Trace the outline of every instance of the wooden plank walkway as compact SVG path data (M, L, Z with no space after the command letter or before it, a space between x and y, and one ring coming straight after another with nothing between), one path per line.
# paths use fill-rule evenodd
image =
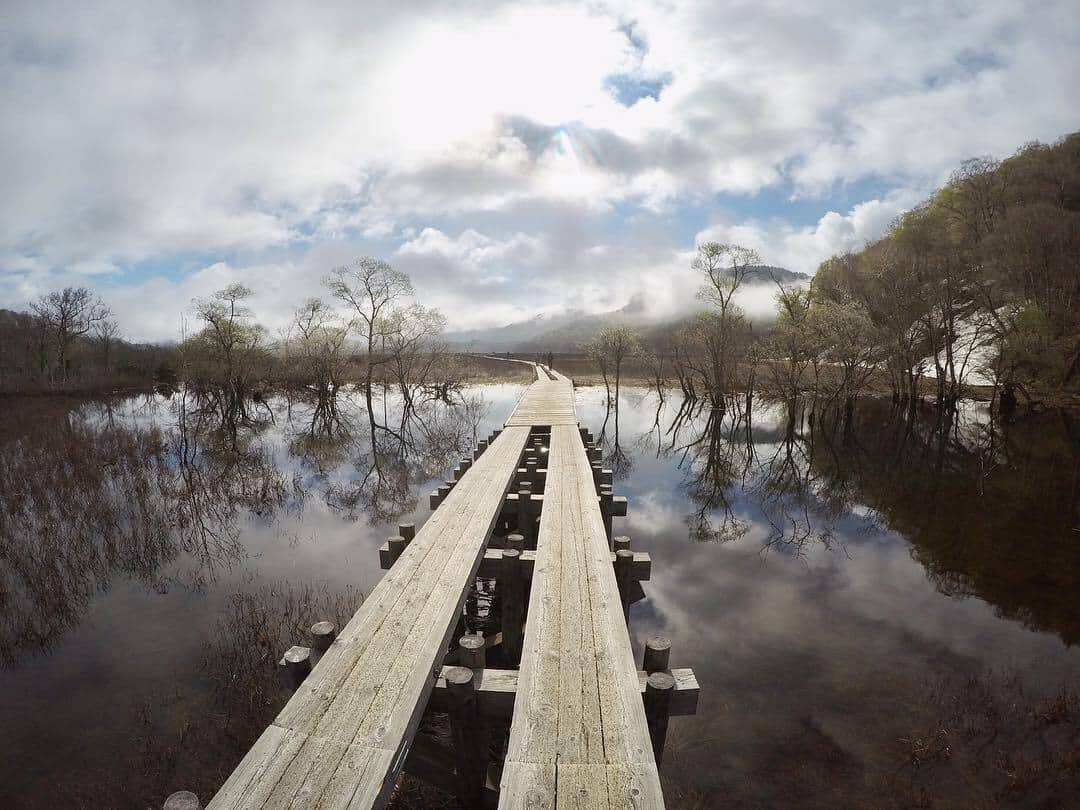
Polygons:
M453 489L420 530L394 566L378 584L289 702L247 755L208 806L208 810L275 807L364 808L382 805L388 798L426 704L460 615L467 588L472 584L494 521L503 507L506 492L529 433L527 426L504 429Z
M458 758L449 773L437 766L433 777L441 784L447 778L479 802L487 759L486 733L475 706L504 717L513 701L508 748L502 773L499 808L663 808L654 747L666 732L649 732L654 717L694 711L698 687L691 670L667 671L667 660L644 673L636 670L624 612L628 597L623 573L616 580L614 558L639 579L648 579L649 555L613 555L609 543L611 493L602 514L594 470L578 427L572 381L535 363L537 380L527 388L510 418L471 465L459 468L455 485L432 499L440 504L401 555L402 537L382 549L389 570L217 794L207 810L250 808L367 808L384 806L404 765L432 753L430 742L413 744L419 722L437 686L441 695L431 706L449 707L455 750L435 749ZM467 669L443 665L467 595L483 564L493 568L500 594L505 559L532 573L520 671L484 669L483 654ZM496 522L505 527L508 503L520 522L519 493L508 493L525 453L534 467L548 444L541 493L533 495L542 506L535 552L486 549ZM643 707L656 677L667 678L667 701L660 715Z
M508 751L501 782L500 807L660 808L663 800L641 697L641 693L591 468L577 426L558 424L552 427L547 472L523 654Z

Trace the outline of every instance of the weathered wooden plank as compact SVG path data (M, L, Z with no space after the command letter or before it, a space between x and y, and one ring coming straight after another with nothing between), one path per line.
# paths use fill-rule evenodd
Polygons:
M539 800L539 806L664 807L648 733L639 684L590 464L576 426L553 423L550 437L547 483L538 539L529 615L509 746L503 773L500 807L517 808ZM554 777L545 769L554 765Z
M511 716L519 682L519 670L484 669L476 671L475 687L482 712L492 717L507 718ZM670 716L686 716L696 714L700 688L693 670L688 668L676 668L669 671L675 681L675 689L671 699ZM429 708L436 711L446 711L445 694L445 681L441 672L429 702ZM639 670L637 674L640 693L644 694L649 673Z
M526 427L504 430L457 484L350 621L266 733L267 739L253 748L211 806L215 808L287 806L371 807L386 801L433 685L443 652L454 629L466 591L479 566L486 538L504 502L506 490L529 433ZM278 747L267 753L276 739Z

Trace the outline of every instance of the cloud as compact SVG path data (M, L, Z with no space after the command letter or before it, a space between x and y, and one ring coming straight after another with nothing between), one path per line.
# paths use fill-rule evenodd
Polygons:
M887 5L836 1L810 7L771 3L740 4L719 13L714 3L602 2L582 5L549 2L389 3L324 2L315 15L286 0L222 6L164 2L134 6L118 1L11 3L0 38L0 102L7 113L0 120L0 305L21 307L35 294L75 279L119 300L141 289L203 289L212 266L268 278L283 297L300 292L327 269L316 264L330 253L378 253L416 271L426 298L455 303L454 319L503 318L517 307L619 306L636 294L662 308L690 289L683 265L695 232L718 229L756 245L772 261L807 271L833 247L856 246L898 210L943 179L965 156L1004 153L1033 138L1052 139L1076 126L1080 36L1066 1ZM763 214L737 205L765 189L821 206L813 228L792 220L782 204ZM876 189L870 201L845 199L858 184ZM736 200L718 217L715 197Z
M892 221L901 213L918 202L921 194L904 188L883 199L876 198L856 204L845 214L829 210L812 226L797 227L779 218L763 221L720 222L709 226L698 233L695 240L699 244L706 241L733 242L756 250L764 263L810 274L815 273L820 263L831 256L857 250L884 235Z

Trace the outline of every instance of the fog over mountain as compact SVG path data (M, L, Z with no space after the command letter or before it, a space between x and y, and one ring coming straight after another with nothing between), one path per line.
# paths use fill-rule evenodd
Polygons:
M601 328L612 323L626 324L637 329L646 337L675 327L696 310L696 300L690 299L680 310L657 311L643 295L635 295L621 308L593 314L579 309L568 309L555 314L539 313L532 317L495 327L454 331L445 335L451 346L464 351L500 352L511 351L575 351ZM774 298L778 284L793 286L809 284L812 277L806 274L768 265L761 265L751 268L736 295L737 301L753 322L771 321L775 309Z

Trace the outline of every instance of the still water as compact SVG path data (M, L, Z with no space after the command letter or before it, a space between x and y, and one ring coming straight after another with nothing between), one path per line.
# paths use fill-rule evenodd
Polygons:
M578 390L581 422L604 436L606 460L631 508L615 529L654 557L647 598L632 607L631 628L637 654L652 633L672 638L672 665L693 667L703 688L697 716L672 720L663 772L669 807L1070 806L1080 780L1080 702L1073 690L1080 675L1080 427L1060 413L1001 427L972 405L952 424L866 401L847 430L793 407L755 403L753 413L719 416L638 390L624 390L618 413L605 407L603 389ZM275 397L224 418L205 402L178 394L99 402L8 400L0 404L0 807L155 807L169 791L189 787L207 798L287 695L273 677L277 656L319 618L344 619L381 576L376 549L399 521L424 522L428 492L480 436L501 423L523 389L516 385L486 385L469 389L466 407L428 406L402 429L397 402L387 400L375 451L360 397L343 393L330 403Z

